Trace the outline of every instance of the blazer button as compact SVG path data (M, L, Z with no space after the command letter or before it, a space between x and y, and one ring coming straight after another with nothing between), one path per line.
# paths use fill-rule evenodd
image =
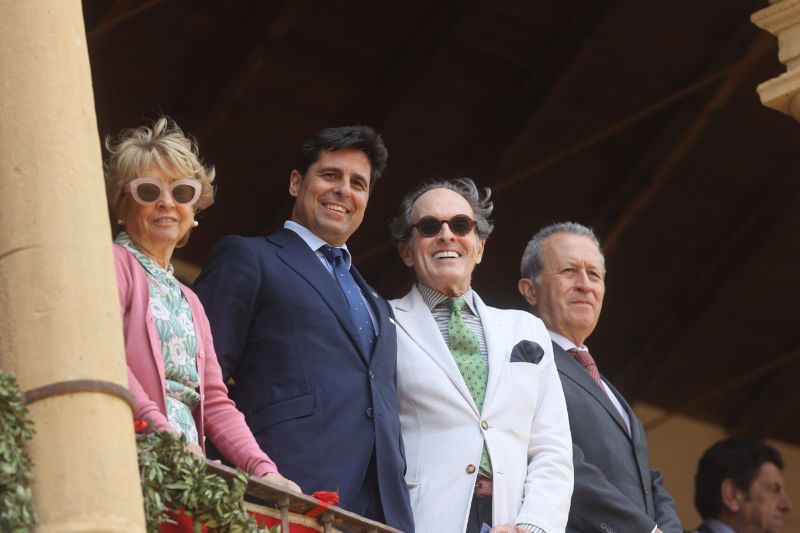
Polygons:
M489 429L489 425L487 421L483 420L481 423L481 427L485 430L487 430Z
M374 418L374 409L371 407L366 410L366 416L371 419Z
M600 525L600 529L604 531L607 531L608 527L606 522L601 522Z
M199 351L197 355L199 359L203 359L204 357L204 351Z
M466 473L471 474L475 473L476 469L476 468L474 465L470 464L466 467Z
M375 375L374 375L373 371L370 370L369 372L369 376L370 380L374 380L375 379Z

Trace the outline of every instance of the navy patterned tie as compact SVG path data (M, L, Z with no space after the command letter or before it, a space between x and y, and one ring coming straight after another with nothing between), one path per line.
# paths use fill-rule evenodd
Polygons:
M350 272L343 255L343 249L329 246L322 246L319 250L326 258L332 267L334 275L346 299L354 322L357 328L362 347L368 360L371 356L375 340L375 333L371 317L367 308L367 304Z

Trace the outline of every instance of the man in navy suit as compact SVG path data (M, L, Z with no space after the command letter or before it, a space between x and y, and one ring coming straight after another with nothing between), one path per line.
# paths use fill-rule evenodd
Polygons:
M276 233L262 237L227 236L213 248L194 287L210 319L218 358L232 398L243 413L261 448L307 493L339 490L341 507L407 532L414 528L404 476L405 465L396 398L396 331L390 308L353 268L346 242L362 222L370 191L385 169L388 154L380 136L367 126L322 129L304 144L289 180L289 193L295 199L291 217Z

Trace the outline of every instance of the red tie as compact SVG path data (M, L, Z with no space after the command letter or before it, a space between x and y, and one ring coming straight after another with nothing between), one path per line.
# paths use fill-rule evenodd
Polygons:
M585 350L578 350L577 348L573 348L568 351L587 372L594 381L602 388L601 380L598 368L594 360L589 352Z

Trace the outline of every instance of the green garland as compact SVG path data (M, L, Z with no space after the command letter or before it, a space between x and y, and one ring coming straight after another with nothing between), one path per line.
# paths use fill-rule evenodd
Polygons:
M31 485L33 477L32 472L32 463L24 447L25 442L31 440L34 430L14 377L0 370L0 532L28 532L36 521L36 516L32 503Z
M244 509L243 500L248 481L248 475L240 469L230 486L223 478L207 471L205 461L187 450L183 439L169 432L137 433L137 446L148 533L157 533L161 522L172 522L166 514L167 510L181 509L194 518L195 530L199 532L202 524L211 530L226 533L280 533L280 525L269 529L260 528ZM21 533L30 531L37 519L32 503L32 462L23 445L33 437L34 428L14 377L0 370L0 532Z
M145 508L147 532L157 533L159 524L165 522L172 523L165 511L180 509L193 517L195 531L199 532L202 524L214 531L233 533L277 533L280 529L279 525L268 530L260 528L244 509L243 500L248 481L248 475L239 469L230 487L223 478L207 471L205 461L186 449L184 439L168 431L137 433L138 457Z

